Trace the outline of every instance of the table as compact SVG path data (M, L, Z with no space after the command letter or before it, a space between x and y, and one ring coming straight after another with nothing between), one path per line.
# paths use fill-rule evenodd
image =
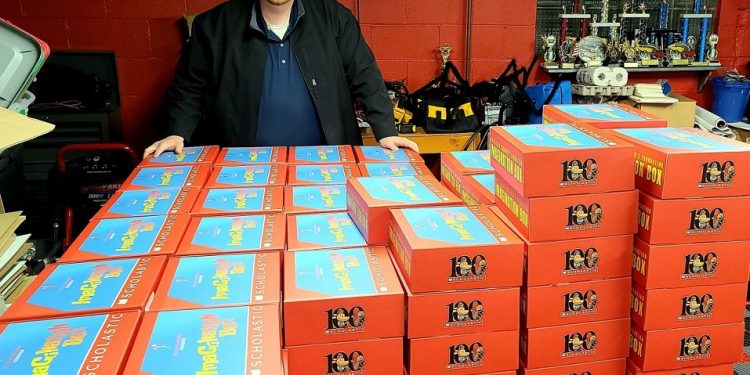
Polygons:
M418 146L421 154L438 154L442 152L458 151L462 151L464 146L473 133L434 134L426 134L423 128L418 127L416 133L406 134L400 134L400 136L415 142ZM364 145L378 145L372 132L371 128L362 128L362 134ZM469 150L475 150L479 143L480 138L478 135L469 147Z

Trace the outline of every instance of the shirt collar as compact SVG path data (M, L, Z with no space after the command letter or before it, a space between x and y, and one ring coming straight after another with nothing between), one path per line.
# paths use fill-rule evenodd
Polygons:
M265 21L261 14L260 1L264 0L254 0L251 8L250 21L250 28L267 36L269 31ZM304 4L303 6L302 0L294 0L292 11L290 17L289 27L286 36L289 36L299 21L305 13Z

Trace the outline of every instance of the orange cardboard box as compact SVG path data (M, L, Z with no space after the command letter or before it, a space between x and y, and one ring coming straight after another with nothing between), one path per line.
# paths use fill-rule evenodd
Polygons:
M344 212L333 212L329 213L322 213L295 215L288 215L287 251L345 248L364 246L368 244L354 224L352 219L348 213Z
M166 215L129 218L123 218L92 220L66 251L59 261L64 263L79 262L85 261L156 255L170 255L174 253L188 226L189 216L185 215Z
M355 146L353 147L358 163L388 163L409 162L424 163L423 159L419 153L411 150L412 149L401 148L397 151L386 149L378 145L379 146Z
M1 321L13 321L87 314L126 310L143 310L152 297L158 283L166 262L166 257L143 257L68 264L62 263L48 266L41 273L10 307L0 317Z
M636 184L639 189L661 199L702 197L717 197L750 195L750 174L742 172L750 167L750 145L697 129L657 128L659 129L621 129L613 131L616 135L635 145L635 166Z
M640 196L638 218L638 237L651 245L672 244L691 244L705 242L732 241L743 241L750 240L750 232L747 228L747 217L750 212L750 196L714 198L663 200L654 197L641 191Z
M287 181L287 164L248 164L249 165L226 166L218 166L214 168L204 188L236 188L249 187L272 186L285 186Z
M126 180L124 181L119 190L145 190L180 187L203 187L211 172L211 166L206 164L196 164L192 165L183 165L160 167L152 167L136 168Z
M462 201L430 175L421 176L391 177L369 177L349 179L347 183L347 209L359 229L369 244L388 244L388 223L390 219L389 209L396 208L454 205L462 204Z
M284 199L284 188L280 186L274 187L255 187L220 189L203 189L197 199L190 213L197 216L207 216L238 215L256 213L281 213L283 209Z
M690 366L709 366L739 361L743 354L744 323L729 324L653 331L642 331L636 326L631 327L630 344L630 360L636 366L644 371L679 369Z
M383 247L332 250L300 251L287 254L284 260L284 324L285 342L288 346L387 338L404 336L404 314L405 296L387 249Z
M552 367L536 369L520 369L520 375L619 375L625 373L626 363L626 358L589 363L586 363L566 366Z
M639 368L630 361L628 362L626 375L729 375L733 374L735 364L731 363L705 367L686 367L675 370L652 371L646 372L641 371Z
M223 254L208 256L180 257L170 258L148 311L165 311L262 304L281 304L281 252L263 253Z
M459 206L401 209L392 209L392 219L390 224L391 240L391 247L401 271L410 290L414 293L460 290L483 288L500 288L520 286L522 281L523 253L523 242L487 208L482 206L467 207Z
M494 188L494 174L490 173L491 174L483 174L465 175L461 176L462 186L462 190L461 199L468 205L494 205L495 201Z
M493 170L490 161L490 152L486 150L478 151L458 151L441 153L441 182L450 189L449 190L458 195L462 194L461 176L464 175L493 173Z
M636 233L637 229L636 217L638 204L638 194L635 190L619 192L552 197L526 198L512 188L503 178L496 174L495 179L496 204L521 234L531 242L553 241L595 237L617 236Z
M490 332L476 333L452 336L445 336L415 339L408 340L407 366L410 375L431 375L443 373L462 374L482 374L514 370L518 368L518 344L519 333L517 329L512 331Z
M631 317L635 325L646 331L733 323L743 321L747 286L746 282L741 283L707 286L697 286L673 289L653 289L647 290L637 284L633 286L631 294Z
M633 236L629 235L595 238L588 238L551 242L530 242L526 239L514 228L505 214L496 205L489 208L524 241L525 247L524 272L524 285L531 287L626 277L631 276L630 265L632 249Z
M561 124L548 124L505 127L493 127L490 132L490 149L493 167L498 176L504 179L508 185L523 196L529 198L538 197L611 192L633 190L634 184L631 171L633 163L633 146L610 135L604 131L589 127Z
M250 252L257 252L280 251L285 249L286 216L282 214L269 214L265 215L216 216L208 217L195 217L191 219L187 230L176 252L178 256L195 255L205 255Z
M423 162L413 162L377 163L370 162L358 164L361 176L366 177L396 177L422 175L431 175L432 173Z
M629 276L624 278L582 282L549 286L527 287L522 288L521 303L521 311L526 328L531 329L535 328L548 327L625 318L630 317L628 294L631 288L631 280Z
M348 163L344 164L311 164L289 165L288 171L287 186L329 185L346 183L351 178L360 176L359 168L353 163Z
M401 375L404 370L403 353L404 355L403 338L393 338L310 345L296 346L287 346L288 360L288 375L319 374L346 374L369 375Z
M86 315L53 319L0 324L0 352L7 356L3 366L3 372L10 374L49 374L106 375L121 374L127 360L134 333L138 326L141 313L137 311L125 311L94 315Z
M298 186L286 187L284 193L284 210L288 215L310 213L335 212L346 211L346 185L318 185L314 186Z
M216 166L234 165L263 164L286 163L288 150L286 146L279 146L275 147L231 147L222 149L215 163Z
M634 281L648 289L669 288L677 288L693 286L731 284L746 281L750 266L750 242L721 242L675 245L650 245L636 237L633 251L632 276Z
M112 196L92 218L96 219L147 216L174 214L185 214L189 213L200 192L201 188L169 188L165 189L137 190L116 191Z
M612 104L568 105L545 105L543 109L543 121L545 124L554 123L564 123L576 125L590 125L601 129L624 128L663 128L667 127L668 121L635 108L624 104L614 103Z
M135 375L218 374L282 374L280 322L278 304L192 310L168 311L147 313L138 331L124 374Z
M289 164L333 164L356 163L356 158L351 146L347 145L329 146L305 146L289 147L288 157L287 160Z
M192 147L184 147L182 154L176 154L175 152L169 151L163 152L158 158L151 154L144 159L139 165L139 167L168 166L180 165L201 164L213 164L220 152L219 146L196 146Z
M524 364L526 369L533 369L558 366L566 366L576 364L623 358L628 356L628 341L629 319L614 320L543 328L521 330L521 360Z

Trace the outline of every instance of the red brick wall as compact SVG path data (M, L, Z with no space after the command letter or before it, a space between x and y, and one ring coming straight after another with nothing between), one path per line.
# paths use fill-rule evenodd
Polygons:
M183 14L201 12L223 1L216 0L0 0L0 17L8 19L45 40L56 50L112 50L116 53L123 105L123 125L125 140L138 148L155 138L156 116L162 108L165 89L171 79L183 39L180 18ZM466 0L361 0L358 12L366 40L374 50L386 79L406 79L410 88L415 89L429 81L437 72L440 65L436 48L446 41L454 47L453 61L464 69ZM471 75L472 80L486 79L499 74L513 56L525 65L531 60L534 44L535 0L474 0ZM721 0L720 29L722 62L731 66L744 65L750 54L750 0ZM640 80L650 81L668 77L676 91L706 101L711 93L696 94L697 76L693 74L662 76L656 75L636 76ZM355 0L339 0L356 13ZM539 73L531 81L548 80L545 74Z

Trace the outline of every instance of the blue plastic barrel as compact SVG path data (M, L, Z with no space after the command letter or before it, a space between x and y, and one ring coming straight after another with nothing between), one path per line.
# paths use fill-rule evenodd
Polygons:
M543 120L541 112L543 108L544 103L551 93L554 88L554 83L550 82L551 83L544 83L526 87L525 90L529 97L533 99L535 103L535 109L540 113L529 113L529 124L541 124ZM549 104L572 104L572 90L571 81L562 81L558 89L553 96Z
M714 90L713 105L713 112L724 119L729 123L742 121L750 96L750 83L740 82L726 82L723 77L717 77L712 80Z

